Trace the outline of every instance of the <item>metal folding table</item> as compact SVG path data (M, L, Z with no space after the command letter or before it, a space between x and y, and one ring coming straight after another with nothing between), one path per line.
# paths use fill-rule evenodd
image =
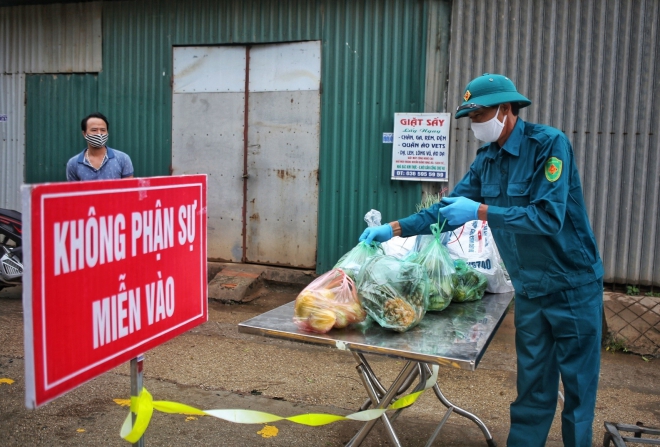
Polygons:
M475 370L495 333L505 316L513 297L513 293L500 294L486 294L482 300L469 303L454 303L442 312L428 312L418 326L402 334L384 329L372 320L340 330L332 330L326 334L319 334L302 331L293 322L294 306L291 302L239 324L239 332L272 337L293 341L328 346L351 352L357 363L357 369L368 396L360 411L369 408L386 408L394 400L402 395L418 380L417 384L410 392L421 390L432 373L432 365L450 366L462 369ZM481 430L489 447L496 445L488 429L478 417L458 407L447 400L436 381L433 390L438 399L447 409L441 421L425 445L431 446L451 413L456 413L474 422ZM363 354L382 355L407 361L390 387L383 386ZM393 445L402 446L391 423L402 410L397 410L389 414L383 414L380 418L365 423L346 446L358 447L379 419L382 423Z

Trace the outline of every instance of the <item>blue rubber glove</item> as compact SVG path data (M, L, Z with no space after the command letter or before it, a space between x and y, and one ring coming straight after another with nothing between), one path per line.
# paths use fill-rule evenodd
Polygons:
M478 219L477 214L480 203L474 201L464 197L448 197L440 199L443 204L447 205L440 208L440 212L450 225L455 226L459 226L464 224L469 221Z
M366 228L362 234L359 239L360 242L364 241L368 244L375 240L379 242L385 242L389 240L393 237L392 227L388 224L378 226Z

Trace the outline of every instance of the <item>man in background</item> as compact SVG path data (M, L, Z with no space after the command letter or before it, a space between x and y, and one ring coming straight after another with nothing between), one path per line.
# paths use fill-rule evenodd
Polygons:
M87 143L87 147L79 154L71 158L67 164L66 173L68 181L97 180L132 178L134 171L131 159L127 154L107 146L109 124L107 118L100 113L95 112L82 119L81 126L82 134Z

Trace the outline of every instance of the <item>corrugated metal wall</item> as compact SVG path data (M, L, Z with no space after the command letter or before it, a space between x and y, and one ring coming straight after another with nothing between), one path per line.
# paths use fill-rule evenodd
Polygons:
M533 0L456 0L453 6L447 110L453 112L460 102L464 87L469 80L485 72L504 73L514 80L520 92L530 98L534 104L520 112L524 120L552 125L564 131L572 142L582 179L586 204L606 268L605 282L660 286L660 31L660 3L656 0ZM469 120L454 120L450 161L450 185L454 184L468 168L478 146L469 128Z
M64 167L53 169L50 165L54 156L69 153L57 144L63 141L71 142L70 134L76 130L66 118L74 111L81 111L63 102L54 91L37 101L35 95L31 98L35 108L28 107L36 119L27 137L27 143L38 150L26 152L26 85L40 86L43 82L31 80L31 73L47 73L98 72L102 69L101 20L102 3L98 2L86 3L1 7L0 12L0 108L0 114L8 114L8 122L0 122L2 137L0 144L0 206L21 211L20 186L25 181L64 180ZM61 98L85 94L73 88ZM68 84L67 77L61 77L62 87L76 87ZM81 138L76 141L75 148L82 149ZM44 93L38 89L32 93L39 95ZM82 116L76 116L76 123Z
M25 118L25 74L0 74L0 114L1 118L0 127L0 207L17 210L21 210L20 186L23 180L24 168L25 132L24 126Z
M352 248L366 225L363 219L366 212L373 208L381 211L384 223L415 212L415 204L419 202L421 189L418 182L390 181L392 144L382 144L382 132L393 132L393 113L418 111L423 108L425 76L426 22L425 3L418 1L348 1L344 2L328 2L325 11L324 23L322 120L321 169L320 173L321 181L319 211L319 246L317 270L324 271L333 266L340 256Z
M97 106L111 118L113 145L132 154L138 176L168 174L171 157L171 45L256 43L322 39L323 43L323 86L318 271L327 270L341 254L350 248L363 226L362 215L372 207L381 210L386 221L411 212L419 198L420 184L389 181L390 145L380 144L382 132L392 130L392 113L435 109L434 101L446 102L446 110L454 111L467 81L485 71L507 73L535 104L520 113L523 119L551 124L565 131L573 143L583 182L585 198L606 267L608 282L660 285L660 263L654 253L660 253L660 192L658 137L660 119L658 62L660 13L658 0L455 0L451 9L451 55L446 99L441 93L445 78L441 53L426 50L430 44L444 42L449 2L433 0L289 1L162 1L103 2L103 68L97 79ZM81 37L72 32L99 3L21 7L22 19L7 21L7 8L0 8L1 72L53 70L98 71L97 38L92 39L91 54L81 47ZM450 160L450 186L467 169L477 147L465 119L454 122ZM52 130L28 133L29 164L44 159L58 136ZM76 81L62 77L29 81L28 88L68 90ZM20 34L24 47L17 48L15 34L22 24L30 23L30 12L41 20L45 34ZM78 111L52 125L78 135ZM77 25L59 27L54 24L68 21L49 20L49 7L77 20ZM62 105L52 99L52 110L27 115L40 119L61 115ZM425 76L425 57L431 65L440 67L436 78ZM59 57L41 59L43 45ZM76 91L77 99L77 104L85 104L87 94ZM61 166L46 165L47 171L58 175ZM85 59L84 68L74 68L74 60ZM64 66L49 68L54 60L65 61ZM68 31L53 39L53 29ZM51 180L41 173L33 181ZM426 26L437 36L426 38ZM77 150L77 143L62 143Z
M104 71L99 76L99 107L117 120L122 133L117 148L127 150L133 157L137 175L166 174L170 161L171 94L169 84L171 73L171 45L283 42L301 40L322 40L322 106L317 270L324 271L331 268L341 255L354 246L364 226L363 215L372 208L380 209L385 220L414 212L420 193L420 184L409 182L393 182L389 181L391 145L382 144L382 132L393 129L393 112L420 111L424 93L425 20L425 1L382 0L308 2L303 0L272 2L252 1L138 2L104 4Z
M426 78L425 95L423 112L445 112L449 63L449 50L451 23L451 0L430 1L427 15L428 25L426 39ZM422 194L436 194L447 188L448 182L427 182L421 182Z
M21 6L0 8L0 73L51 73L96 72L101 71L101 14L102 6L101 2Z
M426 82L424 108L422 112L444 112L446 101L448 72L449 68L449 54L451 23L451 11L452 7L451 0L430 1L427 17L428 23L426 39Z
M354 246L364 226L363 215L372 208L380 209L386 221L414 212L422 190L417 182L390 182L391 145L382 144L382 132L392 132L394 112L421 111L424 99L427 11L429 0L395 0L325 1L289 0L281 1L241 0L219 1L212 0L103 2L103 69L98 75L98 109L109 117L111 125L111 145L131 154L137 176L168 175L171 161L171 103L172 45L224 44L322 40L322 103L318 253L317 271L331 268L341 255ZM29 161L36 162L51 148L51 141L37 133L28 142ZM57 77L55 84L41 87L68 91L69 81ZM78 129L79 118L68 117L68 123L59 123L60 129ZM32 120L41 117L28 102L28 128L36 128ZM48 181L50 173L59 175L59 167L30 178L34 181ZM64 105L51 102L51 113L58 114ZM28 101L32 98L33 83L28 83Z
M66 181L66 163L71 157L80 152L87 146L82 136L80 124L81 119L97 109L97 74L61 74L59 75L27 75L27 124L25 164L26 162L25 183L35 183L45 181ZM114 147L114 123L110 120L108 147Z

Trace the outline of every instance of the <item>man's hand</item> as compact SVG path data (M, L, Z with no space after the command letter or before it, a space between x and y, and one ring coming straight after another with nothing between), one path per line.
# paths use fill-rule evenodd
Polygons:
M363 241L368 244L375 240L379 242L385 242L389 240L393 237L392 227L388 224L378 226L366 228L358 240L361 242Z
M440 199L446 206L440 208L440 212L450 225L459 226L469 221L478 219L477 213L479 208L479 203L464 197L449 197Z

